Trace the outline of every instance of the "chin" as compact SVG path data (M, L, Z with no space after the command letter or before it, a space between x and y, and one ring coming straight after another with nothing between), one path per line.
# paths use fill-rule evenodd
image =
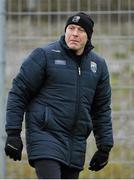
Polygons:
M75 46L69 46L69 48L73 50L77 50L77 47Z

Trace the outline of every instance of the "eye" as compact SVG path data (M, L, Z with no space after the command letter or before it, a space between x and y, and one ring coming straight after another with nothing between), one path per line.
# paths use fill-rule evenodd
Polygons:
M81 32L85 32L86 31L82 28L79 28L80 33Z
M73 30L75 28L72 26L68 26L68 29Z

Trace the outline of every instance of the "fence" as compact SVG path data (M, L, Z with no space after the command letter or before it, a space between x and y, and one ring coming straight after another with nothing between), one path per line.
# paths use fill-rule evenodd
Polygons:
M80 177L83 178L117 178L121 179L126 178L134 178L134 150L133 152L134 144L133 138L134 138L133 130L134 122L133 123L134 115L134 60L133 62L134 54L134 30L133 32L134 24L134 1L130 0L62 0L6 0L6 46L5 45L6 52L6 95L11 85L11 81L16 74L23 59L32 49L57 39L64 31L65 19L70 15L78 11L84 11L90 13L95 22L93 41L92 41L95 47L95 51L105 58L108 64L111 76L112 92L112 106L113 110L112 114L113 120L114 137L115 145L111 153L109 165L100 172L89 172L88 167L88 163L96 148L93 136L89 137L85 167L85 168ZM6 157L6 178L36 178L34 171L28 164L26 156L25 148L24 146L23 155L23 162L13 162ZM23 138L24 136L24 130L23 131Z

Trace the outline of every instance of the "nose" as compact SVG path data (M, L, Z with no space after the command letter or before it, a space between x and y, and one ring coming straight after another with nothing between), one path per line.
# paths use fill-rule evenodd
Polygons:
M78 29L75 28L73 31L73 35L76 36L78 36Z

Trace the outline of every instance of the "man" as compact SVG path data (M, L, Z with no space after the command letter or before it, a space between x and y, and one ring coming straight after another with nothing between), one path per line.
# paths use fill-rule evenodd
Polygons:
M26 135L28 158L30 165L34 167L38 178L50 179L69 179L77 179L84 165L86 148L86 141L92 130L94 134L98 150L95 153L89 164L89 170L96 171L100 170L108 163L109 153L113 145L113 139L111 117L111 110L110 106L111 102L111 92L108 69L105 60L92 51L91 38L92 36L94 23L90 16L82 12L80 12L68 18L65 28L65 35L60 38L60 40L44 47L35 49L26 59L22 65L18 74L13 81L13 85L9 93L7 104L6 125L7 138L5 148L6 155L15 160L21 160L22 147L21 132L23 117L25 112L26 130Z

